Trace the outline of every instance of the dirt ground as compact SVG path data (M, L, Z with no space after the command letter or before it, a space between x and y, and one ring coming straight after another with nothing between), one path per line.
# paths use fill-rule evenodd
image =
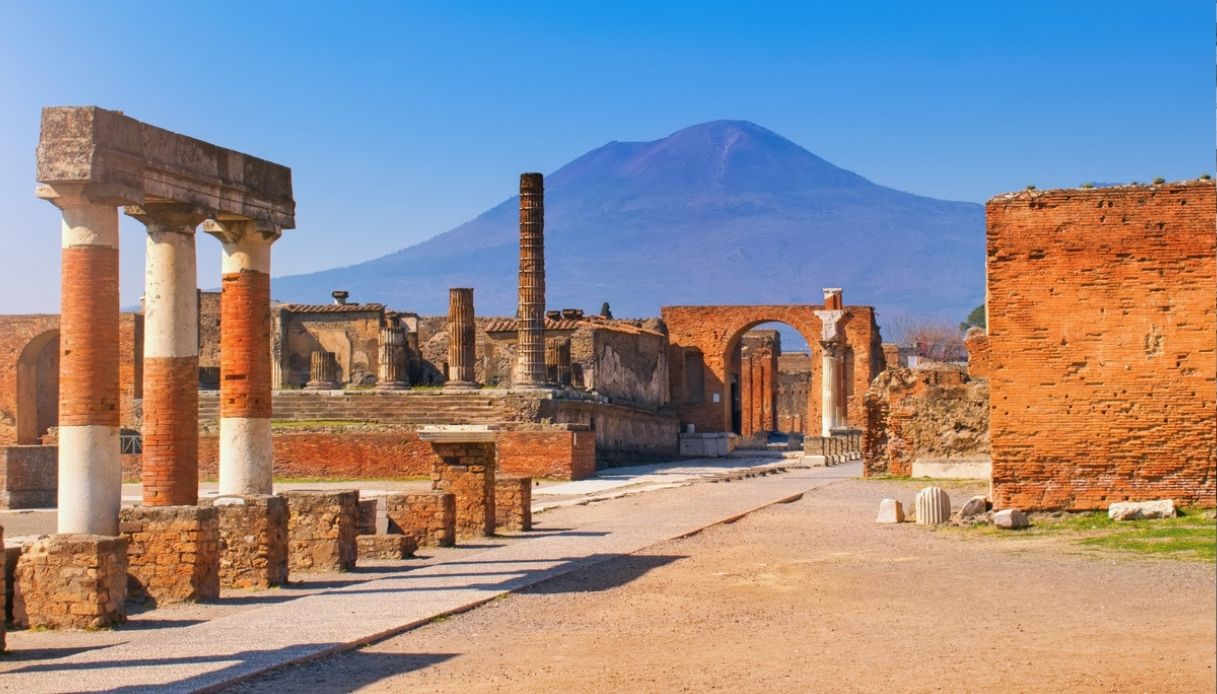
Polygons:
M561 691L698 692L888 691L909 692L989 690L1096 692L1148 691L1215 692L1217 584L1212 564L1140 558L1081 547L1062 537L993 536L904 524L886 527L872 523L879 499L890 495L910 505L919 483L856 480L839 483L724 526L544 583L527 591L358 650L276 672L237 687L238 691L307 691L514 692ZM971 495L968 487L950 488L957 503Z

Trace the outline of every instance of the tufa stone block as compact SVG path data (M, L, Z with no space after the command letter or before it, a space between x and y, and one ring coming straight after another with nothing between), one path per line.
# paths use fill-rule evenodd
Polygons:
M355 567L357 558L358 490L326 491L304 490L284 493L289 509L288 534L288 561L290 571L333 572L346 571Z
M526 531L531 529L531 498L532 478L520 476L502 476L496 478L494 495L495 509L495 529L514 531Z
M1133 502L1122 502L1114 503L1109 506L1108 513L1110 519L1118 521L1165 518L1175 517L1176 509L1172 499L1151 501Z
M880 502L879 511L876 519L876 523L899 523L904 521L905 519L902 503L896 499L884 499Z
M450 493L429 491L427 492L397 493L385 496L386 514L388 518L388 533L393 534L402 534L412 537L418 546L436 546L449 547L455 545L455 496Z
M995 513L993 519L994 525L999 528L1006 529L1021 529L1029 527L1030 523L1027 514L1018 509L1005 509Z
M67 628L90 629L109 627L126 621L127 573L127 542L119 537L77 534L58 534L39 537L30 543L22 553L15 570L14 621L17 625L35 628Z
M222 588L262 589L285 584L288 580L288 505L285 497L272 495L226 495L201 499L199 504L213 507L218 514L220 543L219 581Z
M417 549L417 544L412 536L394 534L388 535L363 534L357 537L359 559L402 560L412 556Z
M128 599L155 605L212 600L219 598L220 535L217 509L197 506L124 507L120 512L120 533L127 543Z

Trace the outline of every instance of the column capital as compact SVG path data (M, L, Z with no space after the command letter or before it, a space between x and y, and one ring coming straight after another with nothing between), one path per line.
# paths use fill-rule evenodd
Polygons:
M123 210L126 215L136 219L145 225L149 232L158 231L169 231L181 233L192 233L210 214L201 208L191 204L171 201L152 201L137 205L126 205Z
M833 340L822 340L819 344L821 345L823 352L826 357L837 358L844 356L844 343L835 339Z
M282 233L282 229L277 227L268 227L262 222L246 219L213 219L204 221L203 230L226 244L239 243L245 241L253 242L262 241L269 245L279 238Z

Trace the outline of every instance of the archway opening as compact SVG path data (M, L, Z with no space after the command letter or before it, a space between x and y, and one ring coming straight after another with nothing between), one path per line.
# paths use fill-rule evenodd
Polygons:
M809 429L809 404L812 394L812 353L805 336L788 324L776 321L763 321L745 327L728 348L726 366L729 394L731 431L740 436L740 448L783 448L800 446L804 435Z
M34 445L41 443L41 437L58 424L59 361L59 330L48 330L33 338L22 351L17 364L17 401L16 416L17 444Z

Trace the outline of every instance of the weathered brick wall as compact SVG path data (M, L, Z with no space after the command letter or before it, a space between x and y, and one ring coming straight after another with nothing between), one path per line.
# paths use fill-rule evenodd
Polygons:
M457 540L489 536L493 536L495 523L495 461L496 453L494 443L433 443L436 453L440 459L432 468L432 484L434 490L452 494L455 501L455 531Z
M576 480L588 478L596 472L596 453L595 434L590 431L542 429L533 431L502 432L497 438L498 458L498 469L505 474L547 478Z
M997 507L1094 509L1119 500L1165 498L1212 507L1217 501L1217 259L1217 193L1211 180L1165 185L1016 193L995 198L987 204L987 273L992 402L993 493Z
M495 476L495 529L514 531L526 531L532 528L531 499L532 478L528 477L511 475L513 476Z
M990 452L989 429L989 386L984 379L970 379L957 369L918 369L896 368L883 371L866 394L868 425L864 431L862 446L865 476L884 474L903 476L911 475L912 463L922 457L948 459L972 460L987 457Z
M730 392L728 366L740 338L749 329L762 323L779 322L795 328L807 341L811 349L812 384L820 383L821 355L821 324L814 312L823 308L818 305L668 306L661 309L662 318L669 331L672 402L682 422L693 424L699 432L727 431L730 427ZM842 326L847 344L846 373L847 421L852 426L865 426L866 415L863 395L874 377L883 370L884 362L879 330L871 306L846 306ZM702 398L691 397L683 366L687 349L700 352L704 364ZM808 402L806 422L814 432L815 424L820 422L819 388L812 385Z
M542 401L539 416L561 424L579 424L588 427L594 435L595 458L597 468L642 462L672 460L678 456L679 420L675 414L663 410L651 411L646 409L583 401L553 399Z
M965 345L968 355L968 375L978 378L988 378L991 374L990 346L988 336L983 330L976 328L971 328L965 337Z
M224 588L263 589L284 584L288 579L288 507L285 497L274 495L228 495L219 497L205 497L200 499L200 505L213 507L217 511L221 546L219 566L219 583Z
M357 559L358 491L351 490L335 491L300 490L283 493L287 501L289 515L288 524L288 562L290 571L315 572L332 572L347 571L355 567Z
M790 433L804 433L808 423L807 416L808 402L810 394L812 366L810 353L797 352L782 354L778 361L777 403L777 426L779 431Z
M0 508L17 509L54 507L57 502L57 446L2 446L0 450Z

